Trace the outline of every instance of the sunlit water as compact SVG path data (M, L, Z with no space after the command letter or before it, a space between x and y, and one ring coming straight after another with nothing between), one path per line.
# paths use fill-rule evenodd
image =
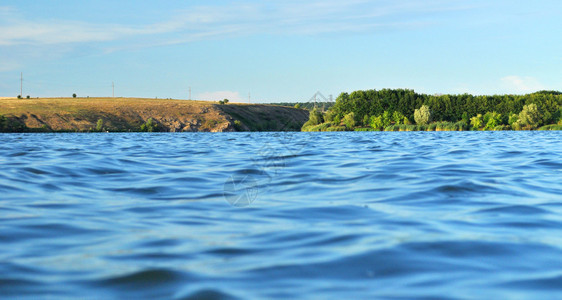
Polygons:
M556 132L402 132L394 133L286 133L108 134L0 134L0 297L98 298L269 299L318 299L425 298L549 299L562 298L562 133Z

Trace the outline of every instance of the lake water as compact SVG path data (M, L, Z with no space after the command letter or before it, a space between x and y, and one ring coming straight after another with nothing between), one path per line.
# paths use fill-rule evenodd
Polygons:
M562 298L562 132L350 132L326 133L44 134L0 134L0 297L27 298L79 298L276 299L337 299L408 298L467 299L547 299Z

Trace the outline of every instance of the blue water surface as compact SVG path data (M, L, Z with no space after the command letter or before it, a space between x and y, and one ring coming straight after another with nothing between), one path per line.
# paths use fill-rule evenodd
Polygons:
M562 299L562 132L344 132L336 133L198 133L0 134L0 298L51 298L122 299L157 298L194 299L371 299L375 298L434 299Z

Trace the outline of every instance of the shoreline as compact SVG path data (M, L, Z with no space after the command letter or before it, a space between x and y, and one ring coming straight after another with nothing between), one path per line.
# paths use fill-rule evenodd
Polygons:
M207 101L164 99L130 98L85 98L62 98L0 99L0 132L164 132L224 132L247 131L299 131L308 118L308 111L289 107L263 104L230 103L226 104Z

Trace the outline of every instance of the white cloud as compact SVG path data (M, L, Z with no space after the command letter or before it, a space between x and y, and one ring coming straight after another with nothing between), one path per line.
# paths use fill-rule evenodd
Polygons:
M522 76L524 77L512 75L501 78L502 85L507 91L509 93L523 94L530 93L545 89L544 87L536 78L528 76Z
M204 100L219 101L225 99L229 99L229 101L242 101L242 97L240 96L239 92L229 91L216 91L214 92L206 92L196 95L196 99L199 100Z

